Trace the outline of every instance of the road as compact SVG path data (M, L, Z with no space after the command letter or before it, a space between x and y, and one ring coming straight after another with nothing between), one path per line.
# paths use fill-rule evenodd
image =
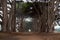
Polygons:
M24 35L26 34L22 35L16 34L4 33L0 33L0 40L60 40L60 34L28 34Z

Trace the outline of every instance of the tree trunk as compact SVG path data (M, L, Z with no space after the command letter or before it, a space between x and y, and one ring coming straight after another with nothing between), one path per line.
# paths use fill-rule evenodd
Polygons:
M12 2L12 9L11 13L12 17L11 24L11 31L14 32L16 31L16 26L15 28L16 24L16 5L15 0Z
M7 31L6 27L7 29L7 21L8 17L7 12L7 0L2 0L2 4L3 10L3 22L2 26L3 24L2 31L5 32Z

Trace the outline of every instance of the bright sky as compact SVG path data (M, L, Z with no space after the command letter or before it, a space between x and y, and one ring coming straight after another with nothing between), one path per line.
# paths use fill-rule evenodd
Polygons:
M54 29L59 29L60 27L57 22L55 23L58 25L54 26Z
M26 2L26 0L22 0L25 2Z
M42 2L46 2L43 0L38 0L38 1ZM25 2L28 2L26 0L22 0ZM33 2L31 0L27 0L30 2ZM51 1L49 0L45 1L47 2ZM32 0L34 1L36 0ZM56 1L55 2L56 4Z
M25 2L28 2L26 0L22 0ZM27 0L30 2L33 2L31 0Z
M57 25L53 28L58 29L60 28L60 26L58 25Z

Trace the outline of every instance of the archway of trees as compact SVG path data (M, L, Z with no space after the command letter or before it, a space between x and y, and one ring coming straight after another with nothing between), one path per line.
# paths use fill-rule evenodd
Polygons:
M1 10L0 12L1 16L0 14L1 18L0 16L1 20L1 23L0 21L1 26L2 27L0 27L2 32L51 32L55 29L52 27L52 25L55 20L55 16L54 12L55 14L54 8L54 4L55 0L42 0L44 1L40 0L34 0L36 1L32 0L28 1L30 0L26 0L26 2L25 2L22 0L0 0L0 10Z

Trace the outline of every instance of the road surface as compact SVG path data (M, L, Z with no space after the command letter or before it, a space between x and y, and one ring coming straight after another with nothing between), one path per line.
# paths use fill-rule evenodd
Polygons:
M0 33L0 40L60 40L60 34L46 34L48 33L44 34L42 33L40 34L23 34L25 35L21 34L23 35L18 34L14 33L16 34L4 33Z

